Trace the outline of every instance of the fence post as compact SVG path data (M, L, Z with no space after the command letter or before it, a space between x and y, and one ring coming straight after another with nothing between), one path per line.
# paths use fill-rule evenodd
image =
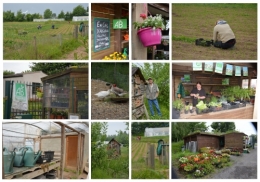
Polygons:
M13 80L12 82L10 81L5 81L5 99L4 114L4 119L10 119L11 113L11 108L12 96L11 89L12 91L11 87L11 83L13 83Z
M74 38L77 39L78 39L78 25L75 25L74 28Z
M37 61L37 47L36 36L34 36L34 40L35 54L35 58Z
M148 148L148 167L152 169L155 169L155 165L154 158L155 158L154 153L154 145L149 143L147 144Z
M62 45L62 36L60 32L59 36L60 46Z

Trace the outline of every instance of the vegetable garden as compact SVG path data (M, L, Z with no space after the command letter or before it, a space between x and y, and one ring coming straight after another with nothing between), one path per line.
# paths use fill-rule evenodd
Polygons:
M33 59L41 59L45 60L56 59L64 59L68 53L82 46L86 47L85 48L85 52L88 52L88 36L80 37L80 35L78 40L73 38L74 26L78 23L58 22L52 22L5 22L3 25L3 55L5 60L16 59L24 60ZM37 25L41 24L42 29L37 29ZM52 24L56 25L54 29L51 28Z
M169 137L167 136L159 137L155 136L157 137L142 137L141 140L137 140L136 137L133 137L132 140L132 179L168 179L169 177L169 165L163 164L160 163L159 158L156 154L155 159L155 169L152 169L148 168L146 158L147 153L148 149L147 147L147 143L153 144L155 147L155 151L156 149L158 140L161 139L168 143L169 141Z

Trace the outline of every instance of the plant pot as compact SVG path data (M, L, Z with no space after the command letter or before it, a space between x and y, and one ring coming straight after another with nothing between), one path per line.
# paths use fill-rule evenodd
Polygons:
M57 114L56 119L62 119L62 115L58 115Z
M179 119L180 117L180 111L173 108L172 111L172 119Z
M250 96L250 102L253 106L255 101L255 96Z
M190 109L190 113L193 113L195 111L191 110Z
M145 28L138 30L137 35L138 33L139 38L143 45L144 46L146 47L156 45L161 43L162 33L161 34L161 29L156 29L154 30L153 28L149 27L147 28Z
M189 110L184 110L184 113L187 114L189 113Z
M50 119L56 119L54 114L50 114Z
M43 97L43 93L41 92L37 92L36 94L38 98L42 98Z
M152 54L153 53L147 53L147 60L152 60L153 59Z

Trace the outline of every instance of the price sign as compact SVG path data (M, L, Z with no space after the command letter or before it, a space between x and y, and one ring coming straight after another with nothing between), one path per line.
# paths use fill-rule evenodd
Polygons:
M94 41L93 39L94 45L94 52L97 52L102 50L107 49L110 47L110 20L108 19L94 18Z

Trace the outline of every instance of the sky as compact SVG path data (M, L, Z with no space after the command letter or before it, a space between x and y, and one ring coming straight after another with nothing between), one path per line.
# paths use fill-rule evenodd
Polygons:
M234 122L236 127L236 130L240 132L242 132L248 135L255 134L257 134L257 132L251 122L240 120L242 121L236 121ZM211 122L206 122L206 125L209 126L213 123ZM217 122L219 121L214 121ZM211 126L210 128L212 129Z
M81 5L86 9L88 7L88 3L3 3L3 11L8 11L10 10L15 13L16 16L17 11L22 10L22 12L26 12L31 14L38 13L41 15L43 15L45 10L48 9L49 9L58 16L63 9L63 11L64 13L69 12L73 12L73 10L76 6Z
M108 122L107 136L108 135L116 135L117 133L116 131L122 130L120 131L127 131L125 130L127 126L126 126L125 122Z
M5 70L12 71L16 73L21 73L23 71L30 70L30 66L29 68L30 62L26 61L24 62L20 62L20 61L18 62L4 62L3 65L3 70Z

